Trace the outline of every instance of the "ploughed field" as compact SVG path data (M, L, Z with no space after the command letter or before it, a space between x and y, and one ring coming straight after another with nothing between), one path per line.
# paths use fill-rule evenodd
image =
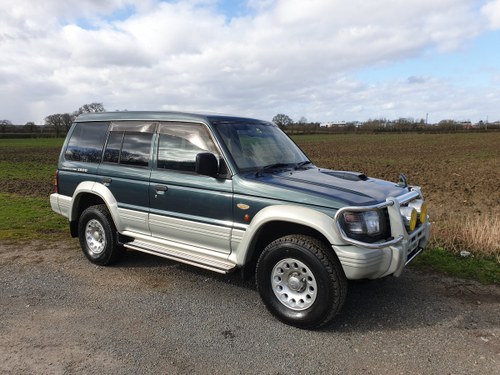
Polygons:
M434 244L443 246L451 250L468 250L478 254L499 255L500 231L500 132L485 133L437 134L371 134L307 135L293 136L294 140L317 166L333 169L361 172L371 177L397 181L400 172L407 175L409 183L420 186L428 203L431 219L434 223L433 232ZM65 222L50 211L48 196L53 190L53 177L63 139L19 139L15 140L0 140L0 201L5 222L27 227L22 236L30 234L24 216L33 222L29 214L30 208L35 207L39 212L35 219L39 221L35 230L41 234L45 232L44 225L50 225L49 232L66 231ZM15 238L19 235L5 227L0 229L0 238ZM8 211L16 209L15 213Z
M485 133L427 134L380 134L310 135L295 136L294 139L316 165L326 168L362 172L368 176L397 182L400 173L404 173L408 178L409 184L421 186L423 194L429 205L429 214L433 223L433 243L456 251L467 250L473 253L499 256L500 248L500 132Z

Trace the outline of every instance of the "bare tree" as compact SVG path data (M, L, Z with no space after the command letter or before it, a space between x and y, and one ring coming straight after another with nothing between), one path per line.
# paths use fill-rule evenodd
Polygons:
M5 133L7 129L11 124L12 126L12 122L9 120L3 119L5 120L0 120L0 128L2 133Z
M24 126L25 131L29 133L33 133L36 132L37 128L37 127L33 121L28 121Z
M92 103L88 104L85 104L78 109L78 111L76 111L76 115L79 115L83 113L91 113L104 112L105 110L103 103Z
M66 132L69 131L70 128L76 116L73 114L65 113L61 115L61 118L63 126Z
M45 119L45 124L49 126L53 127L56 133L56 137L59 137L61 133L65 126L64 120L63 118L64 114L54 114L47 116Z
M293 124L293 120L288 116L284 114L278 114L273 117L272 122L279 126L280 128L284 128L285 127Z

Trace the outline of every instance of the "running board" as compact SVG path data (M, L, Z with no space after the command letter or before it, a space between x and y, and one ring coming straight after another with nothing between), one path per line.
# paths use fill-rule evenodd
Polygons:
M232 271L236 268L235 264L229 261L216 257L211 256L207 254L195 254L178 249L176 249L172 246L167 246L159 244L155 244L135 239L133 242L125 243L123 246L130 249L154 255L202 268L224 274L226 274Z

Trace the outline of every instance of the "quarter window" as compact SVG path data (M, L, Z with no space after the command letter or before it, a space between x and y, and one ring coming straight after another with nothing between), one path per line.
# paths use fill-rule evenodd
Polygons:
M68 145L65 152L65 159L71 161L75 161L95 163L99 163L101 160L102 152L109 123L94 122L92 123L77 123L68 142Z
M117 163L119 162L121 146L123 139L124 132L111 132L108 139L108 143L107 143L103 161L111 163Z

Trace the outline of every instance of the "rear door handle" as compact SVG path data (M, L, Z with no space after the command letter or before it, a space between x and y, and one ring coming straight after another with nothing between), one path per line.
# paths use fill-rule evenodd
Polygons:
M154 187L157 195L164 195L167 190L168 192L168 187L164 185L155 185Z

